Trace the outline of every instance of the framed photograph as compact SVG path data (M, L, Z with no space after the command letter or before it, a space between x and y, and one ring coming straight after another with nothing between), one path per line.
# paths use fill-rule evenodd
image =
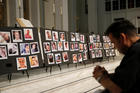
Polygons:
M58 41L58 32L54 31L52 31L53 39L53 41Z
M75 33L71 32L71 41L75 41L76 37L75 39Z
M18 57L17 59L16 57L17 66L17 70L26 70L27 68L27 66L26 57Z
M100 35L96 35L96 41L99 42L100 42Z
M80 42L83 43L85 42L85 38L84 35L81 34L80 37Z
M77 54L72 54L73 63L77 63L78 59L77 61Z
M74 42L70 42L70 50L73 51L75 50Z
M32 29L24 29L24 36L25 40L34 40L33 36L33 32Z
M29 43L20 43L20 51L21 55L30 55L30 48Z
M96 49L96 43L94 42L91 44L93 45L93 49Z
M107 36L102 36L103 38L103 42L107 42L106 37Z
M83 61L82 54L83 53L78 53L78 61L81 62Z
M53 53L49 53L48 55L47 53L48 64L55 64L54 60L54 56Z
M38 56L36 55L32 55L34 56L29 56L30 67L32 68L36 67L40 67L39 66Z
M93 36L93 42L96 42L97 41L96 36L95 34L91 35Z
M78 51L79 49L79 44L80 43L76 42L74 44L74 50Z
M64 47L64 50L67 51L69 50L69 42L68 41L64 41L63 43Z
M95 53L95 51L91 51L91 58L96 58Z
M56 64L58 64L62 63L61 55L62 54L59 53L55 54L55 58Z
M90 35L89 38L89 42L92 43L93 43L93 35Z
M8 43L8 47L7 45L8 49L8 56L12 56L19 55L18 48L18 44L16 43Z
M107 57L111 56L110 55L110 51L111 50L107 49L105 51Z
M40 52L39 49L39 47L38 42L33 42L31 43L30 44L31 50L31 54L35 54Z
M91 43L89 43L89 49L90 51L93 50L93 44Z
M52 52L56 52L57 50L57 42L51 42L51 44Z
M63 52L62 55L64 63L65 62L69 61L68 54L67 52Z
M87 44L84 44L84 51L87 51Z
M79 33L75 33L76 41L80 41L80 34Z
M0 44L12 43L11 42L11 37L10 32L6 32L2 31L4 32L0 32Z
M115 50L116 49L112 49L110 50L111 54L110 56L115 56L116 55Z
M7 58L7 53L6 46L0 46L0 60L7 59L8 57Z
M102 50L100 49L98 50L99 56L99 57L103 57Z
M50 42L44 42L43 44L44 48L44 52L47 53L51 52Z
M65 41L65 32L59 32L60 41Z
M86 51L84 52L83 53L83 60L87 60L87 51Z
M79 51L82 52L83 50L83 43L79 43Z
M60 40L58 43L58 51L63 51L63 44Z
M95 53L96 58L104 57L102 55L102 50L98 49L96 50L95 51L96 55Z
M45 34L46 40L52 40L52 35L51 30L45 30Z
M109 43L103 43L103 48L105 49L109 49Z
M12 30L13 43L14 42L23 42L22 34L22 30Z

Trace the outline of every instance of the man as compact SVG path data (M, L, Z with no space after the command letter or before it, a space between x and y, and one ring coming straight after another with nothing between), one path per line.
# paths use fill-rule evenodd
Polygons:
M108 35L110 39L114 44L116 48L117 48L119 52L125 55L122 60L119 66L115 69L115 73L111 74L108 73L105 68L100 66L96 66L93 73L93 77L105 88L107 89L102 92L103 93L140 93L140 56L140 39L137 35L135 26L127 20L122 20L124 21L119 21L115 23L114 23L110 26L109 27L106 32L106 35Z

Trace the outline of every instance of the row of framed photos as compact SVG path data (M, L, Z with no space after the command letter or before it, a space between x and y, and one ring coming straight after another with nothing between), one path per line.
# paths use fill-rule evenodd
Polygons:
M71 31L70 36L71 41L78 41L82 43L85 43L85 35L78 33L72 32Z
M92 59L96 58L100 58L103 57L103 53L101 49L98 49L90 51L90 54Z
M18 47L18 43L7 43L7 47L5 46L0 46L0 60L4 59L8 59L8 56L19 56L19 49L20 51L20 55L23 55L21 56L26 55L35 54L40 53L40 51L39 47L38 42L32 42L30 43L19 43L20 48Z
M53 52L62 51L79 51L80 52L87 51L87 44L80 43L78 42L74 42L62 41L54 42L56 41L53 41L49 42L43 42L44 52L45 53Z
M100 35L91 34L93 35L89 35L89 43L101 42L100 39Z
M9 32L4 31L0 31L0 44L4 44L11 43L11 39L13 43L14 41L15 43L18 42L23 42L23 39L22 30L11 30L11 33ZM32 29L23 29L24 35L24 40L34 40L33 31ZM11 37L11 35L12 35L12 36Z
M105 50L105 54L107 57L111 56L115 56L116 55L115 50L116 49L107 49Z

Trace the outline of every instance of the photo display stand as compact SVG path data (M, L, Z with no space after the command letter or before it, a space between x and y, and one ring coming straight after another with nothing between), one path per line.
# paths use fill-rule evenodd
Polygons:
M13 73L17 72L22 71L23 75L24 74L24 70L27 75L29 78L28 70L29 70L41 67L43 66L41 55L39 40L38 35L38 29L36 28L21 28L8 27L4 28L0 28L0 75L3 74L8 74L8 79L11 80L12 74Z
M113 57L113 61L114 59L114 58L116 55L115 50L114 43L112 43L108 36L102 36L103 40L103 46L104 52L104 56L108 58L108 60L109 62L109 58L112 57Z
M99 35L94 34L90 34L88 37L88 45L90 58L91 60L96 59L97 61L101 61L103 58L103 48L101 40L101 36Z
M77 68L78 64L79 63L83 63L86 67L86 62L88 59L88 48L86 34L82 34L77 32L69 32L69 38L68 36L70 44L69 47L70 45L70 59L71 63L74 63L76 68Z
M61 69L61 64L67 64L68 68L69 66L69 62L70 64L69 58L70 60L69 55L69 46L68 37L67 39L68 35L66 31L51 30L53 29L40 28L41 39L43 52L45 67L46 65L46 73L48 69L49 66L50 68L50 74L52 71L52 67L54 66L58 66L61 72L62 67Z

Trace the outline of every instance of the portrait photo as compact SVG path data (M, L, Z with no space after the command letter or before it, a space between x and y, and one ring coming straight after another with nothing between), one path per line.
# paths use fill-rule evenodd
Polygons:
M30 67L32 68L36 67L40 67L39 66L38 56L36 55L32 56L29 56Z
M90 35L89 38L89 42L92 43L93 43L93 35Z
M79 44L80 43L76 42L74 44L74 50L77 51L79 50Z
M79 43L79 51L82 52L83 50L83 43Z
M75 41L76 37L75 39L75 33L71 32L71 41Z
M65 32L59 32L60 41L65 41Z
M58 51L63 51L63 44L60 40L57 44L58 44Z
M38 42L33 42L31 43L30 44L31 50L31 54L35 54L40 52L39 49L39 47Z
M80 41L80 34L79 33L75 33L76 41Z
M78 53L78 61L81 62L83 61L82 54L83 53Z
M23 42L22 34L22 30L12 30L12 36L13 42Z
M95 51L91 51L91 58L96 58Z
M72 54L73 63L77 63L78 59L77 61L77 54Z
M45 34L46 40L52 40L52 35L51 30L45 30Z
M68 54L67 52L63 52L62 55L64 63L65 62L69 61Z
M52 31L53 41L58 41L58 32L54 31Z
M52 52L56 52L57 50L57 42L51 42L51 44Z
M47 53L48 64L55 64L54 60L54 56L53 53L49 53L48 55Z
M33 32L32 29L24 29L24 36L25 40L34 40L33 36Z
M95 34L91 35L93 36L93 42L96 42L97 41L96 36Z
M8 43L7 46L8 44L7 48L8 46L8 56L12 56L19 55L18 48L18 44L16 43Z
M59 53L55 54L55 58L56 64L58 64L62 63L61 55L62 54Z
M16 57L17 66L17 70L26 70L27 68L27 66L26 57L18 57L17 59Z
M108 49L105 50L105 54L108 58L110 55L110 50Z
M96 42L100 42L100 35L96 35Z
M91 43L89 43L89 49L90 51L93 50L93 44Z
M85 38L84 35L81 34L80 37L80 42L83 43L85 42Z
M8 59L7 54L6 46L0 46L0 60L7 59Z
M87 51L83 52L83 60L87 60L87 52L85 52Z
M11 42L11 37L10 32L0 32L0 44L12 43Z
M74 44L75 46L74 42L70 42L70 51L74 51L75 49L75 47Z
M20 43L20 51L21 55L30 55L30 48L29 43Z
M45 42L43 43L44 49L44 53L48 53L51 52L50 42Z
M87 51L87 44L84 44L84 51Z
M69 42L68 41L64 41L63 44L65 52L66 51L70 50L69 49Z

